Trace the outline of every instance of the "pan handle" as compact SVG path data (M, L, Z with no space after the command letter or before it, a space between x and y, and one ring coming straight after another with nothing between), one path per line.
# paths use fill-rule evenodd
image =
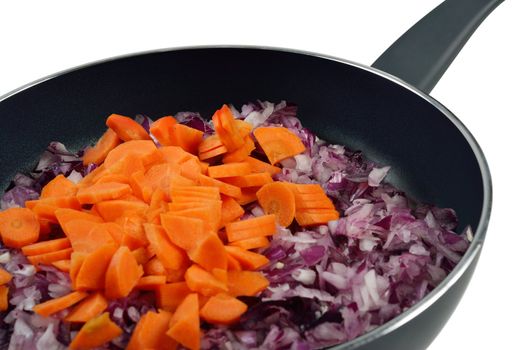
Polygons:
M373 63L372 67L385 71L400 78L421 90L429 94L464 45L476 29L482 22L503 0L446 0L415 24L395 42Z

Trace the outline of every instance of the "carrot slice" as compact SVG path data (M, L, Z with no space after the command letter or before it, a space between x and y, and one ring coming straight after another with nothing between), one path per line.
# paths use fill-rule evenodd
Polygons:
M91 186L87 187L80 188L77 194L77 198L80 204L94 204L100 202L109 200L116 199L132 192L130 185L114 182L107 182L105 183L98 183Z
M231 111L227 105L223 105L220 109L216 111L212 118L216 133L229 152L233 151L237 149L242 146L243 142L243 138L246 134L242 135L239 131L238 125L235 120Z
M114 299L126 297L136 285L143 274L143 271L134 258L128 247L120 247L114 254L109 264L105 277L105 294L107 298Z
M338 211L330 209L313 209L311 210L298 210L295 215L296 219L300 226L310 226L324 224L328 223L330 221L339 219L339 215Z
M242 267L249 270L255 270L263 266L270 261L263 255L259 254L243 249L239 247L231 246L225 246L226 252L238 260Z
M67 248L62 250L36 255L28 256L27 259L35 266L39 264L45 264L49 265L53 262L66 259L69 259L73 250L72 248Z
M200 186L194 185L196 186L173 186L170 191L171 199L174 200L180 197L189 197L202 198L213 199L220 200L220 194L219 189L213 186Z
M141 350L145 349L164 350L172 350L177 348L177 342L165 334L168 331L170 319L172 318L172 314L167 311L161 310L158 312L149 311L144 315L143 315L134 330L130 340L125 350Z
M246 187L258 187L273 182L272 176L268 173L254 173L249 175L230 177L222 179L225 182L229 184L243 188Z
M219 147L205 152L199 153L199 159L201 160L205 160L213 158L223 154L227 153L227 149L225 146L221 146Z
M93 163L98 165L102 163L105 159L108 153L113 149L120 144L120 139L116 133L111 129L109 127L97 142L95 146L87 148L84 153L83 158L83 164L86 165Z
M165 146L158 149L162 157L162 161L167 163L174 164L181 164L186 161L190 159L199 159L196 156L184 150L178 146Z
M145 247L141 247L136 249L132 250L132 253L136 260L138 264L142 265L146 263L154 256L154 252L149 252L148 249L144 248Z
M213 166L208 167L208 176L212 178L220 178L238 176L247 175L251 173L251 168L249 164L245 163L228 163L230 164L225 164Z
M217 187L222 194L237 198L241 196L241 190L239 187L231 185L202 174L198 174L198 182L203 186L208 186Z
M177 308L169 323L170 327L166 333L169 336L185 347L192 350L200 350L200 331L199 308L198 296L195 292L187 296Z
M266 237L262 236L263 237L255 237L242 240L234 241L236 242L231 242L230 245L239 247L247 250L261 248L267 247L270 243L268 239Z
M8 286L4 285L0 285L0 311L6 311L8 308L8 296L9 290Z
M199 145L202 141L203 136L203 132L194 128L181 124L175 124L171 130L171 140L173 140L173 144L179 146L189 153L197 153Z
M292 190L285 183L279 182L273 182L265 185L256 193L258 201L266 214L274 214L280 226L287 227L292 223L295 215L295 197Z
M65 309L77 303L87 297L88 293L76 291L61 297L54 299L52 299L34 306L33 311L41 316L47 317L55 313Z
M63 259L65 260L60 260L50 263L59 270L63 272L69 273L70 271L71 260L69 259Z
M108 222L102 224L109 234L110 234L114 241L117 245L121 245L122 244L125 233L125 232L122 226L114 222Z
M77 186L70 180L66 178L63 174L59 174L43 187L41 192L40 199L55 197L70 196L74 196L77 190Z
M208 234L206 237L197 241L193 248L188 251L189 258L194 262L198 264L207 270L211 271L216 268L225 270L227 267L227 255L222 241L215 234Z
M312 194L325 195L325 193L321 186L318 184L301 184L285 183L292 189L294 193L298 195L303 194Z
M5 246L12 248L19 248L33 243L38 240L40 232L40 224L37 217L30 209L24 208L10 208L0 213L0 235Z
M107 300L105 298L101 293L94 293L83 300L73 308L73 309L67 316L64 320L68 322L75 322L82 323L87 322L101 314L108 306Z
M112 173L110 172L103 175L96 179L95 184L106 183L111 182L115 182L123 184L129 184L129 181L128 176L126 176L122 174ZM88 186L84 186L82 187L86 187Z
M71 262L70 266L70 270L69 273L71 281L71 285L73 289L76 289L76 278L84 261L88 254L87 253L73 252L70 257Z
M6 284L10 282L12 278L12 275L8 272L2 268L0 266L0 285Z
M262 173L266 172L270 174L272 176L281 172L281 168L278 167L249 156L243 161L250 165L253 173Z
M122 226L124 233L121 244L127 246L131 249L135 249L140 247L147 246L148 242L144 228L145 219L142 215L135 213L128 213L116 220L116 222Z
M79 290L94 290L103 289L105 285L106 271L118 247L116 245L106 244L85 256L84 260L75 278L75 288Z
M173 127L177 124L177 120L172 116L166 116L156 120L156 121L151 124L150 128L150 132L162 146L170 146L174 145L171 138L171 134Z
M138 156L141 160L144 165L150 164L156 161L162 157L157 148L157 147L152 140L135 140L131 141L125 142L119 145L109 152L105 160L104 165L106 169L110 167L118 161L126 156L133 154Z
M185 250L189 250L193 248L197 242L205 236L204 226L204 222L202 219L177 215L171 214L161 214L161 223L171 241L177 246Z
M227 269L229 270L227 271L242 271L242 267L238 261L229 254L227 254L228 265Z
M198 176L201 174L202 170L200 166L200 161L196 159L192 158L187 160L180 164L180 174L185 177L194 181L198 181Z
M23 254L27 256L34 255L42 254L51 252L67 248L71 246L70 242L68 238L53 239L55 240L44 241L25 246L21 248Z
M109 313L105 312L99 316L91 319L86 323L83 326L74 338L69 346L70 349L86 350L99 347L115 338L116 338L122 334L122 329L109 318Z
M186 282L178 282L174 283L170 283L159 286L156 290L156 303L157 307L169 311L175 311L176 309L187 295L191 293L191 290L187 286Z
M105 201L94 204L97 210L105 221L114 221L123 216L134 213L135 214L144 214L148 208L147 204L140 202L133 201L115 200Z
M103 219L97 216L84 212L77 210L65 208L62 208L55 210L55 215L62 229L65 233L67 237L69 234L66 230L66 225L69 221L81 219L82 220L86 220L90 221L94 223L102 223Z
M167 280L166 276L156 275L151 275L149 276L144 276L139 279L136 288L142 290L155 290L162 285L165 285Z
M167 272L165 268L159 258L155 257L151 258L145 265L144 263L144 271L146 275L166 275Z
M65 225L67 229L69 241L70 241L71 245L75 251L88 253L94 251L102 245L109 243L115 243L114 239L107 229L105 225L101 224L94 224L86 220L74 220L69 222Z
M247 187L249 188L242 188L241 191L241 196L237 198L235 198L237 201L239 205L246 205L250 203L254 202L257 200L256 193L257 192L259 188L251 188Z
M221 292L227 292L227 285L220 281L210 273L199 266L194 264L188 268L185 274L185 280L189 289L193 291L197 292L203 295L208 296L214 295Z
M144 224L145 231L149 242L153 250L162 263L165 268L174 269L182 269L188 265L188 259L186 253L181 249L173 244L169 239L165 230L161 226L150 224Z
M217 134L213 134L213 135L207 137L207 138L203 139L198 148L198 150L199 154L207 152L216 149L220 147L224 147L224 146Z
M67 208L79 210L81 207L78 201L75 196L64 196L62 197L54 197L31 201L26 201L26 207L30 209L41 219L46 219L53 223L57 223L58 221L55 215L55 211L60 208Z
M220 294L211 297L200 311L201 317L209 323L223 325L229 325L238 322L242 314L244 314L247 310L247 305L235 298L226 294Z
M246 136L244 139L244 144L236 150L225 155L222 160L224 164L225 163L242 162L246 160L251 153L256 147L254 142L250 136Z
M265 276L262 273L254 271L234 271L230 270L228 273L228 278L227 282L228 288L228 293L233 296L255 296L269 286L269 282Z
M272 165L282 160L299 154L305 151L305 147L300 138L288 129L284 127L258 127L253 132L256 139L262 148Z
M240 204L234 199L230 197L225 196L222 200L221 216L220 227L222 227L231 222L239 218L244 214L244 210Z
M244 220L232 222L226 225L226 231L228 239L231 242L256 237L273 235L276 231L276 224L275 219L276 219L274 214L270 214L257 217L253 218Z
M111 114L106 121L106 125L115 132L120 139L124 141L139 140L151 140L147 132L142 126L132 119L128 117L116 114Z

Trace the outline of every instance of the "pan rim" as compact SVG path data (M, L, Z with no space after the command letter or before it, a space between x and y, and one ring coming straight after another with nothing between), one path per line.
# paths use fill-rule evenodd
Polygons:
M436 99L418 89L402 79L376 68L349 60L329 55L303 50L279 47L252 45L198 45L192 46L171 47L141 51L114 56L86 63L51 74L21 86L0 96L0 103L16 94L47 81L72 72L93 66L128 58L175 51L183 51L209 49L228 49L274 51L284 53L304 55L323 59L355 67L369 72L386 79L408 90L428 102L437 109L459 130L470 146L476 158L481 174L484 194L480 220L469 248L459 262L446 278L432 291L416 304L389 321L367 333L347 342L334 346L333 349L355 349L370 342L399 328L419 315L429 307L452 287L475 260L480 253L486 235L492 207L492 182L489 167L483 151L471 132L455 115Z

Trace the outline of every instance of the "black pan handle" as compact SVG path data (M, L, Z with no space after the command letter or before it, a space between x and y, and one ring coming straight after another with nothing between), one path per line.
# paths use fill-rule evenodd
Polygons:
M395 42L374 62L372 66L396 76L400 78L428 94L440 79L453 60L476 29L482 22L503 0L446 0L415 24Z

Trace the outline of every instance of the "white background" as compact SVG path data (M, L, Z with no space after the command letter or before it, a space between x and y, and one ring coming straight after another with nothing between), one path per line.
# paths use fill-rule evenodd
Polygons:
M320 52L370 65L391 43L414 23L438 4L439 0L296 1L186 1L182 2L144 1L92 1L87 2L63 1L5 1L0 7L0 95L43 76L77 65L111 56L159 48L208 44L244 44L278 46ZM494 185L493 211L485 247L475 275L462 301L447 325L431 346L429 350L470 349L522 349L524 304L523 261L524 254L523 173L524 130L523 126L524 74L524 2L509 0L504 3L481 25L431 94L457 115L473 133L482 147L490 164Z

